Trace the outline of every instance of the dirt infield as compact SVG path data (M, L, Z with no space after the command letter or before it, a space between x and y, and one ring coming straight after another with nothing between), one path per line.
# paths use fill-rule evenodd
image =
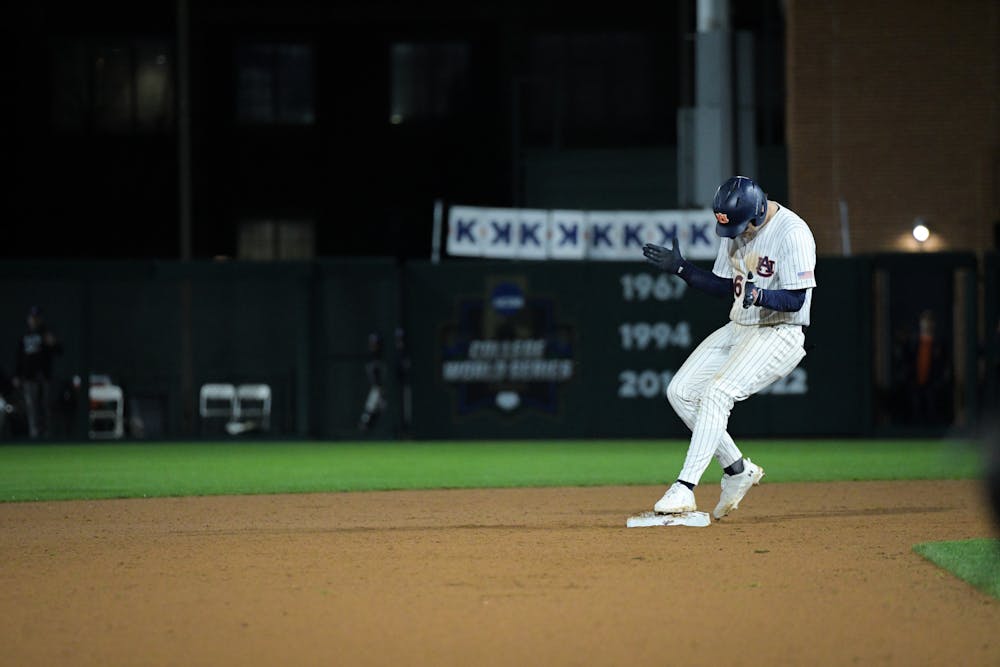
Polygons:
M624 528L626 516L651 506L663 488L641 487L432 491L1 504L0 642L3 665L718 665L1000 665L1000 603L912 553L918 542L994 536L978 483L951 481L760 485L730 518L705 528ZM699 507L710 510L717 499L717 485L697 489Z

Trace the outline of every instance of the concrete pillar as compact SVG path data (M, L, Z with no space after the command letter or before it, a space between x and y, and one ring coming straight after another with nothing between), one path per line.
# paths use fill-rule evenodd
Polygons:
M728 0L698 0L695 41L694 76L695 106L678 109L678 190L680 207L709 207L716 187L734 173L755 177L756 159L752 36L743 32L734 34L730 27Z

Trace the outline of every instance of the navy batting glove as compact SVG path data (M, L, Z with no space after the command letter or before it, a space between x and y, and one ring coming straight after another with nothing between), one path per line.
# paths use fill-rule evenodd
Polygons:
M756 306L760 305L760 300L764 290L756 286L752 281L748 281L745 285L743 297L743 308L747 309L751 306Z
M678 240L674 237L671 250L661 246L649 243L645 244L643 248L643 254L648 262L664 271L675 275L680 273L684 260L679 250Z

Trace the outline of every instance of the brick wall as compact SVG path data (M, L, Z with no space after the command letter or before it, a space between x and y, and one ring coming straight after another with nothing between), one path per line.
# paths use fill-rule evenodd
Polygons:
M852 253L917 249L910 233L915 218L923 216L934 234L927 249L978 250L995 247L993 227L1000 216L1000 4L993 0L958 0L947 2L885 0L787 0L787 109L789 205L807 220L814 231L819 255L841 254L839 198L848 203Z

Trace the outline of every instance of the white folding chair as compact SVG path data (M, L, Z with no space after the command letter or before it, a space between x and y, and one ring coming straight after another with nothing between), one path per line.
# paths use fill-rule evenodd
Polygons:
M236 388L233 384L225 383L206 383L201 386L199 402L199 413L202 418L224 418L229 421L237 418Z
M261 430L269 430L272 397L270 385L265 384L240 384L236 389L236 419L243 422L255 419L259 419Z
M107 438L118 439L124 436L124 402L123 391L121 387L113 384L91 384L88 390L90 407L89 416L89 437L94 438Z

